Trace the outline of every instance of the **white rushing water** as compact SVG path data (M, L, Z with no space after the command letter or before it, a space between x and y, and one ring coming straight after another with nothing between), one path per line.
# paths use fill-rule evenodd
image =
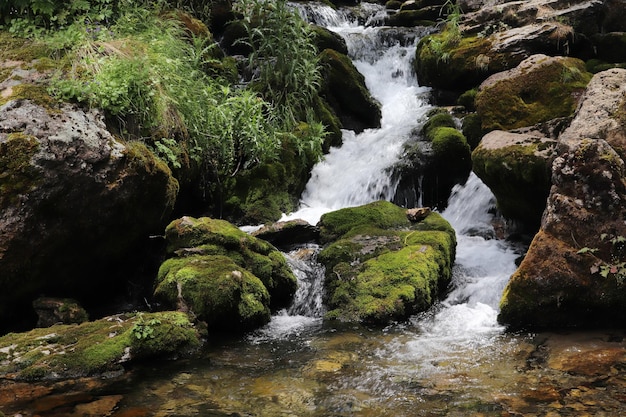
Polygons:
M298 6L305 17L338 33L345 39L356 67L365 77L368 88L382 106L382 120L380 129L368 129L359 134L349 131L343 131L343 146L332 149L325 159L314 167L311 178L302 197L302 208L283 219L302 218L315 225L323 213L345 207L355 206L381 199L391 200L396 186L388 169L401 159L402 146L424 122L426 114L432 107L428 102L428 89L419 86L412 72L411 63L416 43L422 34L412 33L398 36L405 41L390 42L384 27L367 27L363 22L380 20L381 6L367 4L365 13L336 11L326 6ZM519 255L512 246L495 238L492 222L495 203L492 193L473 173L465 184L454 187L448 207L442 214L456 230L458 245L451 287L447 298L426 313L416 317L410 330L418 335L409 341L398 342L401 346L391 344L393 355L405 355L412 360L440 357L453 357L470 344L488 344L491 337L503 333L497 322L498 303L505 284L515 269L515 259ZM308 267L289 257L301 283L296 303L301 310L281 312L261 333L263 337L280 338L299 332L312 325L321 325L322 308L321 301L323 274L318 266Z
M405 30L402 41L391 41L382 28L365 26L371 22L378 22L385 8L379 5L363 3L364 12L355 14L334 10L327 6L300 6L301 13L309 20L316 22L341 35L345 40L356 68L364 75L368 89L380 103L382 112L381 129L368 129L358 134L347 130L343 130L343 145L338 148L332 148L322 161L315 166L301 200L301 209L285 217L281 220L301 218L315 225L323 213L346 207L357 206L381 199L390 200L394 195L397 184L388 171L399 159L403 144L408 140L412 132L420 127L425 121L426 113L433 107L427 102L429 89L419 86L411 68L411 61L421 32Z

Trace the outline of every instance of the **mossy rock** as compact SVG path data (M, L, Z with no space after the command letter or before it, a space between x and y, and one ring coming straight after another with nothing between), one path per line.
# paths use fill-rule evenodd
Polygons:
M321 242L329 242L335 240L344 235L353 229L360 226L369 226L381 229L397 228L406 227L408 223L405 212L398 207L385 201L377 201L364 206L343 209L327 213L322 216L319 222Z
M492 42L487 38L476 36L469 36L463 37L450 29L446 29L439 33L430 35L421 39L416 48L416 56L414 62L414 67L419 80L422 84L445 90L464 91L473 88L492 74L508 69L520 62L521 58L517 59L513 56L508 56L492 51Z
M343 209L325 214L320 221L320 226L327 239L334 238L333 242L320 252L318 259L326 268L328 318L349 321L382 324L406 318L410 315L428 308L450 281L452 265L455 257L456 239L455 233L447 221L434 212L419 223L411 223L406 216L406 210L388 202L380 201L363 206Z
M430 8L415 10L408 8L404 8L406 3L401 6L400 10L395 13L388 16L385 20L385 24L391 26L407 27L424 26L435 26L436 21L439 17L438 12L435 8Z
M188 255L227 256L236 264L237 270L246 271L258 278L269 294L271 298L263 301L274 310L289 304L296 290L297 280L287 263L283 255L273 246L267 242L249 235L227 221L207 218L201 218L183 217L172 222L166 229L167 252L172 258L172 262L178 258L185 259ZM176 298L167 297L169 301L176 305ZM197 275L204 280L201 270ZM166 278L160 274L160 280Z
M19 200L20 196L27 194L31 189L35 188L42 178L41 169L32 165L31 158L39 151L39 143L37 139L19 132L15 132L7 135L6 141L0 142L0 209L5 209L10 205L14 204Z
M492 191L496 197L498 207L504 217L518 221L530 230L537 230L544 210L551 184L551 167L553 159L552 153L556 145L555 140L507 132L495 131L486 135L472 154L473 170Z
M471 150L474 150L479 144L483 136L482 123L481 119L479 115L475 113L471 113L462 118L462 131Z
M23 333L10 333L0 338L0 375L5 379L30 381L63 379L102 375L107 373L124 371L123 364L134 360L184 354L200 346L199 334L186 315L178 312L161 312L118 315L76 325L58 325L41 329L36 329Z
M331 49L325 49L320 55L320 63L323 69L323 83L320 94L332 108L344 127L358 132L368 128L380 127L380 122L382 116L379 103L372 97L365 84L364 76L360 74L352 62L346 55Z
M319 52L320 52L326 49L332 49L343 54L348 54L348 50L346 42L340 35L325 28L317 25L310 25L314 35L313 41L315 45Z
M250 225L272 223L280 219L283 213L293 212L297 208L299 197L303 191L309 178L311 169L319 156L311 149L304 149L300 154L296 142L299 135L305 135L309 126L305 123L300 123L291 136L282 136L280 153L277 159L240 172L236 176L225 179L221 185L221 189L218 194L229 196L220 206L218 201L213 209L214 217L221 217L237 223ZM327 114L331 120L323 122L334 123L332 115Z
M200 320L206 322L209 328L248 330L267 323L270 319L269 294L261 281L251 273L237 264L229 257L222 255L193 255L180 258L170 258L160 266L154 296L172 306L176 305L180 309L188 309Z
M509 130L533 125L553 119L572 115L577 105L577 98L581 95L591 78L591 74L587 72L583 61L575 58L553 57L542 55L534 55L509 72L497 75L484 82L475 99L477 111L481 118L483 131L500 130Z

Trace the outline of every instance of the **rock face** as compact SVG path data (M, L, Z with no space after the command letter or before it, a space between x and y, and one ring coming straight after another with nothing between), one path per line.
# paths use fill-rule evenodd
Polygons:
M451 267L455 259L456 237L453 228L438 214L433 212L420 222L413 223L407 219L406 210L384 200L359 207L343 209L323 215L319 223L322 241L331 242L318 256L318 261L325 265L328 313L329 318L355 322L382 323L405 318L414 313L427 309L436 299L441 290L445 289L451 277Z
M626 70L614 69L597 74L593 77L571 124L559 137L557 155L552 168L552 186L542 221L541 229L534 239L524 260L509 282L502 299L499 320L513 328L526 327L555 327L579 325L623 325L626 321L625 257L623 239L626 235L626 172L624 163L626 130Z
M3 288L0 298L0 325L25 314L18 307L22 305L30 307L31 301L42 293L75 297L81 301L101 297L129 277L110 274L133 249L151 234L158 233L174 204L179 186L165 164L153 156L142 143L121 143L107 131L101 114L66 104L54 109L44 107L27 100L13 100L0 107L0 282Z
M154 293L155 297L169 306L192 314L212 328L237 332L265 324L270 318L270 308L275 309L289 305L296 289L296 279L289 268L283 255L270 244L247 234L228 222L216 219L183 217L170 223L166 230L167 250L169 257L160 267Z

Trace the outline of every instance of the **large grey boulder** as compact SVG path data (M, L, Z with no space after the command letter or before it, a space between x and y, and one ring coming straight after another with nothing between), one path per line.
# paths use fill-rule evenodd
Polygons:
M30 308L32 300L42 294L74 297L81 301L104 297L128 279L120 269L125 259L132 258L134 250L152 234L159 234L172 209L178 192L178 185L166 164L159 160L140 142L124 143L107 131L102 113L94 110L87 111L69 104L48 108L26 100L12 100L0 107L0 284L3 289L0 295L0 327L16 317L25 317L19 307Z

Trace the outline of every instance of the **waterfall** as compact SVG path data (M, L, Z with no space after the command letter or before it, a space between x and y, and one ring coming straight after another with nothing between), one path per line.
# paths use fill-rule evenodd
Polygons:
M341 208L356 206L382 199L391 200L396 191L397 181L393 177L390 168L400 159L403 146L425 121L427 112L432 108L428 101L429 88L419 87L411 66L416 44L425 33L426 29L377 27L369 25L380 24L385 12L384 6L363 2L359 9L337 11L327 6L307 4L295 6L307 20L324 25L344 38L355 67L364 75L366 84L374 98L380 102L382 115L381 129L368 129L358 134L348 130L343 130L343 146L333 149L312 170L311 177L301 198L301 207L297 212L284 216L283 220L301 218L315 225L323 213Z
M349 54L358 70L364 75L368 89L382 105L381 128L369 129L359 133L343 130L343 146L333 149L314 169L301 199L301 208L283 219L302 218L315 225L323 213L345 207L355 206L381 199L391 200L396 187L390 168L400 160L403 145L425 122L426 114L433 107L427 102L429 90L419 86L411 68L411 62L416 43L426 33L422 30L367 26L372 22L380 22L382 6L364 3L365 13L352 9L333 10L328 6L308 4L295 6L307 20L323 24L343 37L348 45ZM481 343L503 331L497 323L498 302L505 284L515 269L515 260L519 254L510 244L496 239L492 223L495 200L490 190L473 173L465 184L454 187L447 208L442 214L457 231L457 252L451 287L447 298L425 313L416 317L413 322L420 336L395 352L415 349L423 354L454 354L456 344ZM282 311L261 333L266 337L283 337L312 323L319 323L323 275L319 265L309 268L289 255L290 263L298 276L300 289L291 311Z

